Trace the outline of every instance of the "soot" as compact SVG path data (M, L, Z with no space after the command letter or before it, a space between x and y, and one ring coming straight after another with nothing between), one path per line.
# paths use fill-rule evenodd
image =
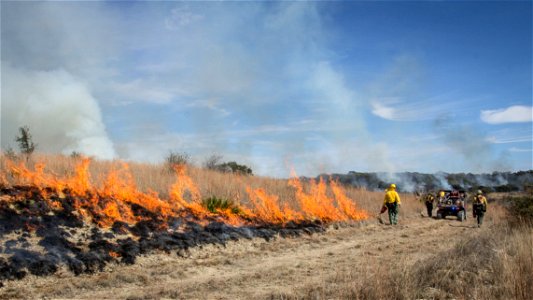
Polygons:
M104 270L105 266L110 263L125 264L134 264L137 257L157 251L175 254L179 256L185 256L189 249L209 244L225 246L228 241L237 241L243 239L261 238L269 241L277 236L286 237L296 237L304 234L308 235L325 231L324 224L316 221L290 222L283 225L265 224L239 227L231 226L213 219L203 226L189 218L163 220L140 205L132 207L135 213L143 216L142 221L132 224L117 221L107 230L102 229L93 224L86 223L72 205L77 199L66 191L63 197L51 194L51 198L61 204L61 210L50 207L38 188L18 186L0 189L0 195L9 197L10 201L0 201L0 237L9 237L0 243L0 288L4 280L19 280L30 274L44 277L55 273L64 265L74 274L92 273Z

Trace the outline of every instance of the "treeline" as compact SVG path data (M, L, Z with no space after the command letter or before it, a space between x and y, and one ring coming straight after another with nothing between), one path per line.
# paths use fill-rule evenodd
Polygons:
M533 188L533 169L528 171L508 172L495 172L488 174L458 173L441 173L429 174L416 172L386 173L367 173L351 171L347 174L342 174L320 175L317 177L330 178L336 180L345 185L365 188L369 190L382 190L388 187L389 183L396 183L400 191L406 192L423 191L435 191L441 189L454 189L470 191L480 189L486 192L510 192Z

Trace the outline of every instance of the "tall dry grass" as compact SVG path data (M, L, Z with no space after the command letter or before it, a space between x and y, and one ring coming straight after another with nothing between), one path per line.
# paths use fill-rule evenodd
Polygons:
M246 191L246 187L257 188L262 188L269 194L278 196L281 205L287 203L292 207L297 209L298 205L294 188L288 185L287 179L280 179L257 176L249 176L230 173L224 173L188 165L188 174L198 186L203 198L213 197L228 199L242 205L250 205ZM165 164L154 164L131 162L127 162L128 168L132 174L138 189L144 192L150 191L156 191L161 199L169 199L169 189L176 179L174 172ZM82 158L62 155L40 154L36 153L26 163L31 170L37 162L45 164L45 172L61 177L72 176L76 166ZM379 211L382 204L384 193L369 191L359 188L345 187L345 191L348 197L354 201L359 208L368 211L370 215L374 215ZM111 171L123 168L124 162L119 160L111 161L104 161L93 159L90 164L89 170L91 182L97 187L101 187ZM416 201L412 194L401 194L403 204L400 214L406 216L411 213L421 211L422 205ZM0 177L3 173L8 185L16 183L17 179L11 174L7 164L7 159L3 154L0 158ZM304 183L304 187L308 188L309 184ZM21 158L18 162L25 162Z
M406 259L385 263L378 258L369 257L366 264L347 271L340 271L332 278L324 278L322 284L311 286L296 295L273 295L272 299L481 299L531 299L533 294L533 226L527 222L518 225L514 222L508 223L509 215L504 207L494 204L485 221L486 228L478 229L480 234L463 238L449 248L431 255L425 259L414 263ZM444 236L442 242L447 243Z

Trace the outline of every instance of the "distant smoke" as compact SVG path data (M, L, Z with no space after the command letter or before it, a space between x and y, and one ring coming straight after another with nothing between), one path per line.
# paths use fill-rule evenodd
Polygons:
M116 156L115 151L103 125L100 109L97 102L83 83L69 73L63 70L45 71L31 71L13 68L3 62L2 69L1 148L14 147L14 140L18 133L18 128L27 125L30 129L34 140L38 145L38 150L46 152L61 152L67 154L75 151L105 159L110 159Z
M464 189L470 191L483 187L487 190L505 192L522 190L524 186L533 183L533 170L510 173L512 172L494 172L489 174L455 173L445 173L441 172L433 174L420 173L414 172L388 173L364 173L352 171L346 174L319 175L328 178L330 177L344 184L356 187L363 187L369 190L383 190L388 187L391 183L395 183L399 191L404 192L427 191L436 191L442 189L448 190L455 189Z
M466 169L476 172L491 172L497 170L508 170L512 169L509 165L508 159L503 152L496 159L492 145L487 139L485 135L475 128L465 125L458 125L457 121L449 117L445 117L435 120L435 130L442 135L443 141L451 150L462 155Z
M447 179L446 178L447 173L439 172L435 174L434 175L435 179L438 180L438 184L440 185L441 189L445 189L450 190L452 189L451 185L449 184Z

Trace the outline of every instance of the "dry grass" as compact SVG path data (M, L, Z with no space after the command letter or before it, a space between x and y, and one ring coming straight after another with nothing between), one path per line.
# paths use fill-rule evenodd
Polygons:
M287 180L255 176L248 176L214 171L193 166L188 166L188 174L198 186L203 198L214 197L233 200L235 203L248 205L249 201L246 191L246 187L263 188L267 193L279 196L280 204L287 203L294 208L298 208L294 189L287 184ZM157 192L160 198L169 199L169 189L176 179L175 174L164 164L154 164L127 162L128 167L131 172L139 190L146 192L151 190ZM60 177L72 176L76 165L82 159L62 155L34 154L27 164L31 168L39 161L46 165L45 172L54 174ZM368 211L373 215L378 212L382 204L383 193L350 187L345 187L346 192L349 198L355 201L358 207ZM113 170L117 170L123 168L124 161L108 161L92 160L89 169L91 181L95 186L102 186L107 174ZM407 212L421 211L422 206L416 202L412 194L401 194L402 200L402 211ZM0 168L3 172L9 185L17 181L10 174L4 156L0 156Z
M339 271L332 277L323 278L321 284L308 287L297 294L273 294L271 299L525 299L530 299L533 294L533 229L532 225L509 226L502 217L506 216L502 207L495 206L491 211L490 228L479 229L479 235L466 236L445 250L434 253L425 259L414 262L400 254L390 262L374 259L368 259L366 264L353 269ZM446 244L448 239L443 235L441 242Z

